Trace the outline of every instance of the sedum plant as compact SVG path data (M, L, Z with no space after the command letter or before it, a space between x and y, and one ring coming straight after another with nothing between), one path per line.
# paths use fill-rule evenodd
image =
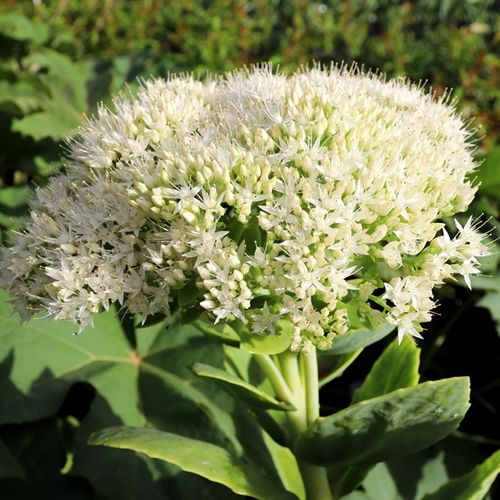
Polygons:
M468 380L461 378L418 384L418 351L412 337L421 338L422 324L431 320L434 288L461 276L470 287L470 276L479 273L478 258L489 253L475 222L456 222L452 238L443 221L466 209L476 192L469 178L475 167L468 131L446 96L438 100L404 81L363 74L356 69L314 67L285 77L266 65L199 82L187 75L145 82L135 98L123 95L115 100L113 111L103 107L69 143L65 173L56 175L31 204L31 220L10 248L3 250L1 283L13 294L15 307L24 319L43 309L51 318L75 320L83 329L97 312L115 305L146 323L159 317L181 317L230 347L224 351L235 367L242 351L257 363L266 384L255 385L239 371L196 363L192 368L197 375L215 381L253 414L263 431L272 441L288 450L287 471L295 479L276 486L264 472L219 446L186 437L143 428L114 428L94 435L92 443L134 449L226 485L237 493L263 498L326 499L353 491L375 463L423 449L455 430L468 408ZM352 406L332 415L320 418L319 385L339 375L365 347L396 329L400 346L390 344L354 397ZM320 381L318 371L317 352L336 355L337 365ZM400 370L399 377L389 377L391 370Z

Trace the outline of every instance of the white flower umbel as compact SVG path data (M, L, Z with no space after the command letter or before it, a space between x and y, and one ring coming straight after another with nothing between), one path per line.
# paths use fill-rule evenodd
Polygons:
M452 240L439 220L465 210L475 194L467 176L474 168L467 129L446 98L438 100L402 80L390 80L341 68L301 70L290 76L276 74L267 66L241 71L201 83L188 76L145 82L136 98L116 98L113 112L103 107L70 144L65 173L54 178L48 187L38 190L28 226L11 248L3 250L3 285L17 297L17 308L23 315L43 307L55 318L73 319L86 326L94 313L115 302L143 317L178 306L178 296L187 293L217 321L237 320L255 334L274 334L277 321L290 321L293 333L292 349L302 349L310 342L321 348L329 348L335 335L354 327L374 327L384 320L399 326L399 335L420 336L421 323L429 321L434 287L459 274L469 283L469 276L478 272L477 257L486 254L483 238L468 221Z

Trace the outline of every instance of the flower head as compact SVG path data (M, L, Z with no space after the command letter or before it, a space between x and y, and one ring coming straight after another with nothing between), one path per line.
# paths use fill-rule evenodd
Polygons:
M301 70L290 76L275 74L269 66L234 73L202 83L188 76L146 82L135 98L116 98L113 112L103 107L71 143L65 173L54 177L48 187L38 190L27 228L3 254L3 284L17 296L17 307L22 313L44 307L53 317L76 320L83 326L91 321L92 314L116 301L143 318L158 312L167 313L186 287L194 287L194 300L217 321L238 320L256 334L276 332L276 321L290 321L294 350L311 343L328 348L334 336L347 330L353 324L373 327L384 320L399 326L399 334L420 335L421 322L430 321L433 287L458 274L467 279L478 272L477 257L487 253L481 236L471 222L457 226L458 234L451 240L439 219L465 210L476 192L466 177L474 168L467 130L450 105L401 80L386 81L379 77L341 68Z

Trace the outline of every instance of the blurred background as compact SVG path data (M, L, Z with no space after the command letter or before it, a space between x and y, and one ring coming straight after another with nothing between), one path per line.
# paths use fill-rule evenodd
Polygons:
M472 407L458 434L441 446L450 475L463 473L500 446L500 350L500 276L498 272L500 227L499 68L500 18L494 0L363 0L318 2L302 0L185 0L181 1L73 0L0 0L0 239L8 245L13 231L21 227L34 186L43 185L49 175L62 168L63 142L101 102L109 104L111 95L125 88L134 93L140 78L190 71L202 77L208 72L221 72L262 61L271 61L286 72L313 61L356 63L391 76L406 76L439 94L452 87L459 109L474 132L477 160L482 164L474 176L481 184L478 197L470 208L470 215L482 217L491 234L492 256L484 259L484 275L474 279L472 292L459 283L444 286L437 292L441 305L422 342L422 379L434 379L468 374L472 379ZM5 451L1 439L6 440L8 452L18 459L26 480L42 481L36 471L38 460L25 457L45 424L34 417L29 425L1 416L2 410L15 402L6 392L0 410L0 458ZM383 348L383 341L366 350L346 376L325 387L321 395L325 414L346 405L352 392ZM81 385L69 391L63 405L49 416L59 427L68 415L83 421L90 406L94 389ZM90 479L83 488L89 495L76 498L118 498L99 490L99 483ZM0 468L0 481L13 475ZM48 472L59 476L61 466L53 466ZM11 498L32 498L23 489L21 496ZM8 354L0 349L0 360Z

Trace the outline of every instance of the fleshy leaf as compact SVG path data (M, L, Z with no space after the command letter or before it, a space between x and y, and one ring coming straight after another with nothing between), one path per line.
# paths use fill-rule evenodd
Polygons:
M240 348L248 352L254 354L266 354L271 355L278 354L288 349L291 343L292 330L289 322L285 320L278 320L278 332L263 335L262 334L248 332L245 327L238 330L241 339Z
M406 337L400 346L396 339L385 349L373 366L370 372L360 388L354 394L352 403L381 396L395 390L416 385L419 379L419 357L420 351L416 346L414 340ZM353 490L363 479L370 470L372 465L363 464L350 466L339 481L339 491L349 492Z
M456 429L468 409L470 388L469 379L464 377L424 383L413 387L398 390L385 395L358 403L330 416L317 419L299 438L296 445L296 454L314 464L323 465L327 464L338 465L369 464L396 458L422 449L438 441Z
M236 333L229 325L225 324L212 325L200 319L195 321L193 325L205 334L215 338L221 341L226 344L231 345L238 346L240 342L240 339Z
M279 445L270 437L265 433L263 433L264 440L278 474L286 489L296 495L301 500L306 500L305 488L303 483L301 474L295 457L288 447Z
M450 499L457 500L481 500L487 493L500 471L500 452L499 450L485 461L476 467L469 473L459 478L453 479L444 485L435 492L425 496L423 500L446 500Z
M393 331L395 327L392 325L387 324L376 330L353 330L338 336L333 339L332 348L327 352L334 354L340 354L352 352L370 345L380 340L385 337Z
M225 390L234 395L237 400L241 399L253 406L265 409L286 410L286 411L295 410L293 405L287 402L281 402L238 377L223 370L201 363L195 363L191 368L198 376L211 379L217 383Z
M402 388L414 386L418 383L419 377L418 371L420 350L416 347L415 343L411 338L406 337L400 346L396 339L388 346L374 364L370 372L360 388L355 392L352 403L356 403L360 401L377 397Z
M475 173L480 183L480 187L479 188L481 192L495 197L499 200L500 196L500 147L495 147L487 154L483 163Z
M25 42L29 42L39 46L48 40L50 32L49 26L35 20L32 20L21 14L16 12L8 12L0 15L0 34L8 38Z
M128 427L113 427L94 433L91 437L89 443L95 445L101 445L117 448L123 448L143 453L152 458L163 460L176 465L185 471L194 473L213 481L223 484L239 494L266 500L270 498L281 500L291 500L296 497L280 488L258 470L241 459L231 454L223 448L212 444L178 435L152 429Z

